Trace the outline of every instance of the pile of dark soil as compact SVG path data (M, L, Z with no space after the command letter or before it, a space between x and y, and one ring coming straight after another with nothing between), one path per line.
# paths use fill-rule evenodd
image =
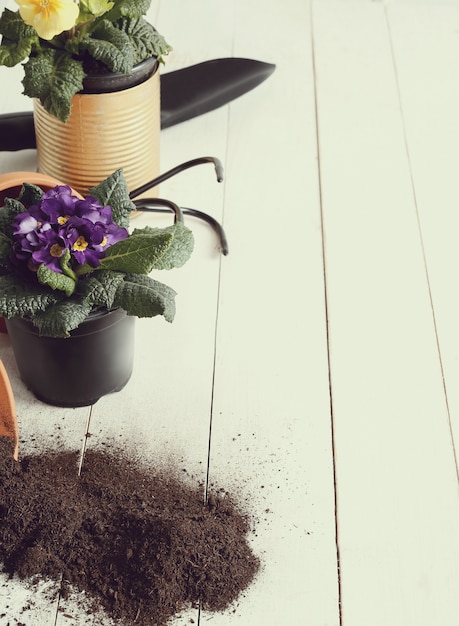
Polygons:
M252 581L260 564L248 545L249 521L227 494L214 494L204 503L202 488L193 487L170 471L154 471L123 456L96 451L87 452L81 478L77 476L77 453L63 452L28 456L18 463L12 460L9 440L0 438L0 560L5 571L23 578L63 579L61 594L72 587L85 592L94 602L94 608L101 605L109 616L125 623L146 626L160 626L181 610L198 603L206 610L219 611L227 608Z

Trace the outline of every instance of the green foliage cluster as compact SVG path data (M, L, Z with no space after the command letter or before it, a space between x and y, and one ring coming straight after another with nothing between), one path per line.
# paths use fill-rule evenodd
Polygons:
M10 261L13 243L11 223L15 216L40 199L43 193L39 187L25 183L17 199L7 199L0 211L0 316L8 318L19 316L31 319L43 336L67 337L93 310L123 308L129 316L150 317L161 315L171 323L175 314L175 290L148 275L154 270L167 270L180 267L190 258L194 244L192 232L180 222L165 228L148 227L133 230L129 237L117 242L108 249L98 268L82 267L77 276L70 269L66 272L63 258L63 274L52 271L42 264L36 275L31 272L26 275L21 274ZM130 199L127 184L120 169L89 192L102 204L111 206L113 219L121 227L129 226L129 215L136 208Z
M77 24L70 31L66 31L48 41L40 38L34 28L25 24L19 13L5 9L0 17L0 34L2 38L0 46L0 65L11 67L24 62L24 95L39 99L46 110L64 123L70 115L72 97L83 88L83 80L87 74L87 68L94 64L106 71L130 74L135 65L151 57L157 57L161 63L171 49L165 40L152 25L147 22L144 16L152 0L80 0L80 12Z

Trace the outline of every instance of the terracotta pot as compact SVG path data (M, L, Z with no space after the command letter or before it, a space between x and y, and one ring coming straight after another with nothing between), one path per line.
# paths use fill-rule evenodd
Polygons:
M84 80L85 90L73 96L70 119L64 124L46 112L38 100L34 100L34 117L39 171L62 180L85 196L89 188L98 184L122 166L130 191L159 176L160 114L160 84L159 65L156 59L149 59L135 67L132 75L112 74L92 76Z
M37 328L28 320L17 317L6 320L7 326L19 372L22 380L38 399L52 405L66 407L79 407L93 404L104 395L122 389L130 378L133 370L135 317L129 316L121 308L113 311L92 313L68 338L39 337Z
M56 178L39 172L16 171L0 174L0 206L2 206L6 197L14 198L18 197L23 183L26 182L37 185L45 191L50 189L57 185L65 184Z

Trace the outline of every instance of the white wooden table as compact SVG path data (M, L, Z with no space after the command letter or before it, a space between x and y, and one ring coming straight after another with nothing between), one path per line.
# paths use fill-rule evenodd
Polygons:
M459 622L459 518L458 473L455 445L459 436L459 174L459 2L426 1L236 0L154 0L150 17L174 47L166 71L220 56L244 56L278 64L275 74L259 88L228 106L161 133L162 170L193 157L211 154L221 157L227 173L224 185L216 185L211 167L191 170L161 186L162 196L208 212L224 223L230 243L230 256L221 258L213 232L201 222L189 221L196 235L196 250L190 264L166 277L179 293L177 318L171 326L159 319L138 322L135 372L124 391L101 400L91 409L61 410L38 403L20 382L7 336L0 336L0 353L11 378L17 402L23 454L51 445L80 449L89 419L90 445L119 445L142 452L152 463L172 459L194 478L234 491L257 521L251 543L264 562L261 574L233 610L222 614L184 613L173 624L276 626L457 626ZM0 577L0 626L22 622L29 626L101 624L103 618L79 615L71 601L50 606L45 594ZM20 92L21 70L0 69L1 112L31 109L31 104ZM0 154L0 171L35 168L35 153Z

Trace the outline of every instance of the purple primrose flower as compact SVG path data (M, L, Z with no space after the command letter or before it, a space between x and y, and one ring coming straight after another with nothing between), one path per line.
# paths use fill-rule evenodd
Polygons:
M44 222L57 223L61 224L63 219L67 218L75 213L75 207L79 200L77 197L72 195L70 186L57 186L54 188L44 193L42 198L37 207Z
M13 221L13 244L12 263L24 263L33 270L43 263L47 268L62 274L61 259L68 249L70 255L70 266L74 270L85 264L93 268L98 267L108 247L119 241L128 237L128 231L113 222L111 206L102 206L95 198L90 196L82 200L72 194L69 186L56 186L55 188L45 192L39 202L31 206L24 212L16 216Z
M51 227L38 235L39 244L36 247L32 253L31 258L33 267L36 267L43 263L50 269L59 273L62 272L60 264L60 260L64 253L66 248L64 240L58 232L55 232Z

